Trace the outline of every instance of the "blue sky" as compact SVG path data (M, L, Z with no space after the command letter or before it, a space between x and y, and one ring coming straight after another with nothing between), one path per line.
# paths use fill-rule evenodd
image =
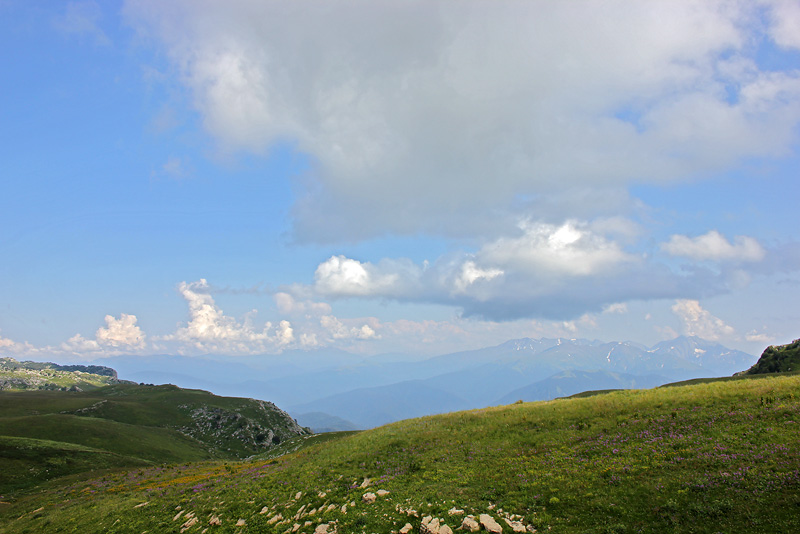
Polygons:
M121 354L273 354L289 349L339 348L367 355L388 352L432 354L490 345L518 337L580 337L652 343L682 334L693 334L753 353L798 337L800 284L800 217L793 205L798 193L800 98L800 6L795 2L351 2L191 1L61 2L0 0L0 354L34 359L85 360Z

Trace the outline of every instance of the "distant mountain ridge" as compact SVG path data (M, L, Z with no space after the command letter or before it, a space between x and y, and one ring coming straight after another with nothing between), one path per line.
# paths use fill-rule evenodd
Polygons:
M494 346L425 358L399 355L361 356L336 350L288 351L281 354L231 358L226 356L191 357L171 355L135 356L109 358L96 362L116 369L122 378L147 383L172 383L182 387L208 390L220 395L261 399L273 402L316 430L367 428L406 418L506 403L518 400L543 400L583 390L652 387L675 381L731 375L753 365L757 357L693 336L686 336L658 343L650 347L634 342L608 342L597 340L558 338L527 338L513 339ZM547 381L557 381L560 389L553 389Z
M296 404L288 404L289 411L298 417L307 412L323 412L349 420L363 428L369 428L406 418L509 403L518 400L530 401L550 399L596 389L648 388L679 380L731 375L751 365L755 357L694 336L687 336L659 343L650 348L634 342L605 342L597 340L557 338L527 339L514 339L492 347L437 356L408 366L394 383L354 389ZM424 379L414 379L412 369L416 369ZM334 380L335 373L327 373L327 380Z

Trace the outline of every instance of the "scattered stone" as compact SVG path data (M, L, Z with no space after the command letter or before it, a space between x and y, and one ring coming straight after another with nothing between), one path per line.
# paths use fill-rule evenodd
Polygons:
M212 515L210 519L209 520L209 525L215 526L214 525L218 526L222 524L221 520L218 516Z
M489 532L496 534L502 533L502 527L492 517L487 514L480 514L479 521L483 528Z
M480 526L478 522L472 517L469 516L464 518L460 527L462 530L466 530L470 532L476 532L480 530Z
M371 479L367 478L365 478L362 483L361 482L360 488L367 488L370 484L371 486Z
M525 526L520 522L518 521L514 521L507 518L506 517L505 521L512 530L513 532L518 533L522 533L526 532Z
M245 526L246 524L246 520L241 518L237 521L236 526Z
M462 509L458 509L454 507L448 511L448 514L451 516L458 515L462 515L464 514L464 510Z
M333 532L328 529L331 528L331 524L325 523L324 523L317 526L314 531L314 534L333 534L335 531L335 526Z
M302 496L303 495L302 492L297 492L294 498L294 500L299 500Z
M407 534L413 530L413 526L409 523L407 523L399 530L399 534Z
M439 529L439 534L454 534L451 528L447 525L446 524L442 524Z
M346 514L347 512L347 504L343 504L340 510L342 514Z
M149 504L149 502L144 502L139 504L135 506L133 507L135 508L140 508L145 506Z
M332 511L336 508L336 505L334 504L330 504L327 508L325 512L326 513L328 513Z
M292 532L297 532L301 527L302 526L298 523L295 523L292 528L291 531Z
M434 518L431 516L426 516L422 518L420 529L421 534L439 534L440 528L440 523L438 518Z
M376 493L378 497L383 497L389 494L390 492L386 490L382 489L379 489Z
M363 502L367 503L368 504L374 503L376 500L376 496L374 493L368 492L369 493L365 493L362 497Z
M197 524L199 522L197 518L195 517L188 517L190 518L181 525L181 529L180 532L182 533L186 531Z
M175 521L177 520L183 515L184 511L182 510L179 512L173 517L173 521Z
M283 519L282 513L281 515L280 513L275 516L274 516L267 521L267 524L273 524Z
M323 498L327 496L326 492L320 491L318 493L318 497L321 498Z

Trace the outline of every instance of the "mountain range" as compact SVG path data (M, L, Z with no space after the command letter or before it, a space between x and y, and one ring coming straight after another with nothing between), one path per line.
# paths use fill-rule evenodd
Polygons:
M646 388L680 380L731 375L753 365L758 357L689 335L662 342L650 347L632 342L605 342L596 340L553 338L510 340L500 345L421 359L402 355L360 356L338 350L288 351L281 354L231 358L219 356L191 357L169 355L116 357L95 362L116 369L121 378L142 383L170 383L183 387L209 390L215 394L268 400L287 410L300 424L319 431L330 430L367 429L402 419L522 401L547 400L588 390Z

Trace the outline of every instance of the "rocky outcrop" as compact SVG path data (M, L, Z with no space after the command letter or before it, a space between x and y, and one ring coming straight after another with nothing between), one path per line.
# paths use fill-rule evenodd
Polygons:
M497 522L494 518L487 514L480 514L479 519L480 525L487 531L493 534L499 534L503 532L502 528Z

